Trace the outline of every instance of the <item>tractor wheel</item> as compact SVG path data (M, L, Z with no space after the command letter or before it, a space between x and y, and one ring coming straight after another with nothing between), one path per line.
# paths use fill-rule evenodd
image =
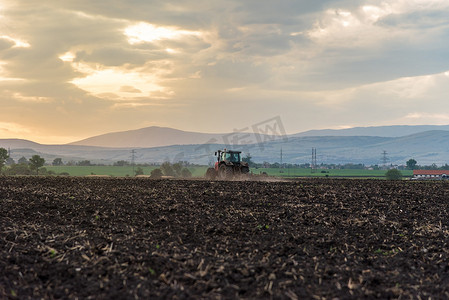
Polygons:
M245 166L243 166L242 168L241 166L240 173L240 179L243 180L248 180L250 178L249 171L249 167Z
M208 168L206 172L205 176L207 180L215 180L216 178L216 174L217 176L215 169L213 168Z
M233 167L229 166L227 166L226 169L226 179L232 179L234 175Z
M224 164L223 164L221 165L220 166L218 172L219 179L224 180L231 179L233 175L233 172L232 167L229 167Z

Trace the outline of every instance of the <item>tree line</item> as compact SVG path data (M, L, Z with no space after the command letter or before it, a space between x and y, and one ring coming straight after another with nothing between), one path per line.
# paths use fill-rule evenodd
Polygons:
M38 155L34 155L29 159L23 157L18 160L17 163L10 157L7 150L3 148L0 148L0 174L11 175L30 175L34 174L39 175L54 175L55 173L44 168L45 159ZM164 176L178 178L188 178L192 177L192 172L186 167L192 165L187 162L180 162L172 164L168 162L165 162L161 164L159 168L153 170L151 173L151 178L161 178ZM93 164L88 160L84 160L76 162L70 161L66 163L63 162L62 158L55 158L52 163L53 166L98 166L98 164ZM134 175L144 175L142 167L157 165L155 164L136 164L137 168ZM131 166L131 163L122 160L112 164L115 166ZM4 170L5 165L8 165L8 169ZM69 175L66 173L62 173L62 175Z
M411 158L406 163L407 169L412 170L449 170L449 166L447 163L439 167L435 163L430 165L418 165L418 163L415 159Z
M18 164L12 163L5 173L8 175L30 175L34 173L39 176L39 171L47 171L41 169L45 163L45 159L38 155L34 155L28 160L20 159ZM3 148L0 148L0 172L1 174L6 163L10 158L7 150Z
M191 174L190 170L185 167L184 167L182 163L176 163L172 164L168 162L164 162L159 168L153 170L150 177L155 179L162 178L162 176L165 176L179 178L188 178L192 177L192 172Z

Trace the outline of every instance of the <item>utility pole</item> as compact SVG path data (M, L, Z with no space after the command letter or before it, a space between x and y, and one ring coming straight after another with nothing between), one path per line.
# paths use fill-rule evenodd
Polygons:
M135 176L135 151L134 148L131 152L132 156L131 155L131 160L133 171L133 176Z
M281 146L280 153L280 165L282 169L283 167L283 155L282 148Z
M386 165L389 159L388 160L387 151L385 150L383 150L382 155L382 162L384 166L385 168L386 166Z
M316 169L317 162L316 155L316 148L312 148L312 156L311 169L311 173L315 173Z

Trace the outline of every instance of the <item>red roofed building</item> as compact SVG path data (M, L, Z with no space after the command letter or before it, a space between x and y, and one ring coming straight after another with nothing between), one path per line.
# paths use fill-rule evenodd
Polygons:
M413 170L413 179L432 179L436 180L443 179L447 179L449 176L449 170Z

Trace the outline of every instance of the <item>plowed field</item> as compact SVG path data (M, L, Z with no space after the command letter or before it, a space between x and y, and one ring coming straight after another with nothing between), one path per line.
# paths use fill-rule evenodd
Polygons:
M376 180L304 180L288 182L224 182L130 179L42 177L0 177L0 298L92 299L133 298L226 298L276 299L333 298L449 298L449 220L448 216L449 186L448 182L391 182Z

